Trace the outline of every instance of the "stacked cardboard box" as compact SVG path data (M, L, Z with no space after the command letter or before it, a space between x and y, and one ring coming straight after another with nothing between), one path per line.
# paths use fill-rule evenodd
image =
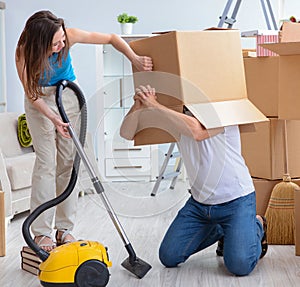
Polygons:
M300 116L299 112L300 98L300 84L299 80L300 74L299 68L300 60L300 23L284 23L281 32L281 41L278 43L260 45L279 55L274 57L254 58L244 58L244 63L248 97L270 120L268 123L260 124L256 125L256 132L252 134L242 134L242 151L251 174L259 179L260 184L256 184L257 194L262 193L268 193L271 186L275 186L282 177L286 168L285 155L284 128L283 130L284 121L286 122L287 152L288 172L295 183L299 184L300 172L300 149L298 143L300 139ZM296 226L300 219L300 214L296 208L295 213ZM296 249L300 249L300 236L296 237Z
M34 252L32 249L27 246L23 246L23 247L20 253L21 253L21 267L22 269L35 275L38 275L39 273L39 266L42 261L41 260Z
M300 40L300 24L290 23L284 23L282 30L281 39L281 43L265 44L262 46L276 52L280 56L257 58L244 58L244 64L248 98L269 118L269 122L262 123L256 125L256 133L246 133L242 134L242 150L252 176L269 180L280 180L285 172L284 125L284 121L286 121L287 151L288 172L292 178L300 178L300 152L297 146L300 139L300 118L298 108L300 104L300 83L298 80L300 76L299 66L300 62L300 48L300 42L288 42L289 40L293 41ZM299 38L294 38L296 34ZM256 162L260 162L259 166Z
M300 62L300 23L287 23L283 24L281 39L280 43L263 44L260 46L275 52L280 56L271 57L249 58L244 58L244 62L248 97L263 113L269 117L273 117L281 119L300 120L298 108L300 100L299 94L300 92L300 82L298 81L300 74L299 66Z

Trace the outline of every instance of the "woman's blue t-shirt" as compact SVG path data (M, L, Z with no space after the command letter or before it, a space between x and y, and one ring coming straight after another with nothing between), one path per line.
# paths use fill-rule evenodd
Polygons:
M63 56L61 66L57 60L58 54L54 53L49 57L49 61L51 69L48 74L49 74L47 78L47 72L44 72L43 78L40 79L39 84L44 87L49 86L53 86L57 84L60 80L63 80L74 81L76 78L72 64L72 60L70 55L69 51L68 54L66 58L64 58Z

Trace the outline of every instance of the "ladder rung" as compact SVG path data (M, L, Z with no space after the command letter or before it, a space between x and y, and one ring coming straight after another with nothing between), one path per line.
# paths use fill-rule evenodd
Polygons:
M233 25L236 21L236 19L231 18L227 18L227 16L224 22L229 25Z
M171 154L171 158L172 157L176 158L180 156L180 153L179 152L175 152Z
M179 175L181 173L179 172L170 172L172 173L164 174L162 178L162 179L166 179L174 177Z

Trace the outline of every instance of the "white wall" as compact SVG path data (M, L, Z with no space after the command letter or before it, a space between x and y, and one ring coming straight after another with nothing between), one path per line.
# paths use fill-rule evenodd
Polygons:
M23 92L17 76L14 61L14 53L18 38L28 17L36 11L43 9L49 9L57 15L64 18L68 27L73 27L110 33L120 33L119 25L116 20L117 15L123 12L138 16L139 20L134 27L134 32L140 34L150 33L154 31L179 30L197 30L217 26L218 22L227 1L215 0L163 0L142 1L140 0L116 0L112 1L94 0L89 0L85 2L74 0L53 0L49 1L43 0L28 0L24 1L16 0L6 0L6 39L7 87L8 111L23 111ZM78 78L86 97L93 95L96 88L95 69L95 50L92 46L84 45L79 45L73 48L73 55L74 63ZM260 0L248 0L243 2L237 17L237 23L233 26L242 30L262 29L266 29L265 22L260 5ZM278 7L278 0L271 0L276 18L279 14ZM290 1L289 2L297 2L296 0Z
M295 16L299 22L300 18L300 1L298 0L279 0L279 3L282 8L281 10L280 19L289 19L290 16Z
M6 59L5 54L6 56L5 47L5 18L5 6L4 2L0 1L0 112L4 112L6 109Z

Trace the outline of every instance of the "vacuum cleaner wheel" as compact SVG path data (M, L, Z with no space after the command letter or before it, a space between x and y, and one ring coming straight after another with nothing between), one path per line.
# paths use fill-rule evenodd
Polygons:
M109 280L109 278L110 274L109 274L107 266L103 262L96 260L90 260L81 264L78 268L75 275L75 280L76 286L81 287L102 287L106 286Z

